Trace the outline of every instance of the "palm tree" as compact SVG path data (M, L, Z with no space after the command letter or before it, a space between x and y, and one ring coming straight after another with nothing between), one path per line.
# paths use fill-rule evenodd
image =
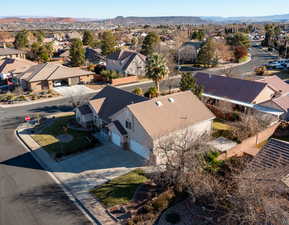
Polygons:
M162 80L169 74L169 70L166 64L165 58L163 56L156 53L151 54L153 55L148 56L147 60L146 71L146 76L154 81L158 92L160 91L159 82Z

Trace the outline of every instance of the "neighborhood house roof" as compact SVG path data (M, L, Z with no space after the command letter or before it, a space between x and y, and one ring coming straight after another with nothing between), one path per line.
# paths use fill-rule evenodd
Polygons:
M198 41L189 41L184 43L183 43L182 47L187 47L188 46L195 47L197 49L201 48L203 43L204 42Z
M271 88L275 91L280 93L281 95L288 94L289 92L289 84L288 84L281 79L277 76L272 76L268 77L264 77L263 79L259 80L256 81L265 83Z
M144 61L146 60L146 57L143 55L139 53L134 51L120 50L113 53L108 56L107 55L107 59L112 60L117 62L114 63L120 63L122 68L122 70L126 70L135 57L138 56ZM109 62L112 63L114 62Z
M111 86L106 86L108 87L103 88L89 103L94 109L98 114L99 117L106 121L110 121L110 117L117 112L124 108L128 105L148 100L147 98L140 96L134 94Z
M289 168L289 143L280 140L274 139L270 139L269 141L263 148L256 156L251 163L252 167L265 169L266 168L281 168L285 169L286 166L288 170ZM286 172L289 173L289 170Z
M22 54L25 52L20 50L8 48L0 48L0 56L14 55L18 54Z
M0 73L21 73L25 71L29 68L34 65L36 65L37 64L33 62L28 60L20 59L16 59L8 58L1 61L0 62Z
M266 83L259 82L228 77L199 72L194 77L197 83L204 88L204 93L220 97L226 98L243 102L252 103L260 93L266 86Z
M21 79L31 82L46 80L51 80L64 79L72 77L76 77L94 74L91 72L87 71L76 68L70 68L59 64L53 63L45 63L43 64L39 64L31 67L26 71L22 74Z
M170 133L174 131L180 130L206 120L209 120L215 118L214 114L190 91L186 91L161 97L147 101L142 102L134 104L128 106L128 108L133 114L146 131L152 138L156 138L161 137Z
M275 98L273 98L272 101L273 102L276 104L285 111L288 111L289 107L289 96L287 95L283 96L282 96Z
M91 108L87 105L83 105L79 107L78 108L78 109L82 115L85 115L93 113L92 112Z

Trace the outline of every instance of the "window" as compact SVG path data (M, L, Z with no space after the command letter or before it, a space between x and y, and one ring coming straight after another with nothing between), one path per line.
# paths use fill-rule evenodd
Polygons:
M126 124L125 125L127 129L132 129L132 123L130 121L126 120Z

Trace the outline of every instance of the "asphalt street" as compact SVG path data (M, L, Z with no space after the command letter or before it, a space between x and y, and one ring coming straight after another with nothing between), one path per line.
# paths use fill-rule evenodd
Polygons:
M14 131L17 126L24 121L25 116L37 113L48 114L63 111L69 111L72 109L71 104L71 99L68 98L49 102L10 108L0 108L0 225L85 225L90 223L71 201L67 198L65 194L61 189L33 158L30 153L26 152L22 145L20 145L14 135ZM266 53L259 49L253 48L251 52L252 56L252 61L246 64L232 70L232 74L239 76L253 71L256 67L264 64L273 58L270 54ZM178 85L179 79L165 80L161 84L162 89L174 88ZM145 90L152 86L153 83L137 84L123 89L130 91L137 87L140 87ZM222 73L221 70L216 73Z

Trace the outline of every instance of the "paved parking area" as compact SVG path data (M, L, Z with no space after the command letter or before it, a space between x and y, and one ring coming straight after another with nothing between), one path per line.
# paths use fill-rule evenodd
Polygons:
M89 88L84 85L73 85L75 86L70 86L54 87L53 89L61 95L65 97L67 97L83 95L89 94L95 92L95 90Z

